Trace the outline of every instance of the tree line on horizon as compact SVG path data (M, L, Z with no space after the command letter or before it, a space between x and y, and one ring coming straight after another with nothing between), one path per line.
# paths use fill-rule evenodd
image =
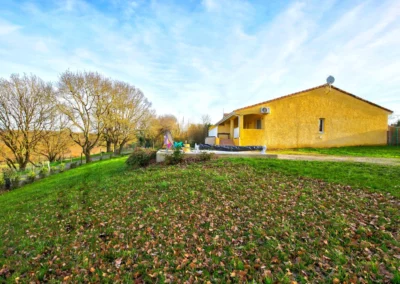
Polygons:
M202 143L207 134L210 123L208 115L202 117L203 122L198 124L179 122L175 115L165 115L157 116L151 104L140 89L126 82L111 79L96 72L72 72L68 70L60 75L58 81L54 83L45 81L35 75L26 75L12 74L9 79L0 78L0 140L11 155L6 154L5 150L1 148L1 154L10 168L24 170L29 163L35 164L31 156L36 153L44 156L51 162L60 158L62 153L73 143L80 147L87 163L91 162L91 152L96 146L105 145L107 153L113 151L120 154L123 148L129 143L135 142L141 146L162 147L163 135L167 129L178 140Z

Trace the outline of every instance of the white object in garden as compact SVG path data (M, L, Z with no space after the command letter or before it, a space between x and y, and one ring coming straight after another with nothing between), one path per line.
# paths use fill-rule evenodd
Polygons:
M263 146L261 153L262 154L266 154L267 146Z
M200 152L199 146L196 142L195 144L195 152L198 153Z

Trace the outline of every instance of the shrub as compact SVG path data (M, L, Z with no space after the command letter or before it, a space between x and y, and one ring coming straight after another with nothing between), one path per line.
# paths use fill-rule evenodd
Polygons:
M17 174L16 175L12 180L12 188L14 188L14 189L19 187L20 186L21 176Z
M133 168L145 167L149 165L151 161L155 159L156 157L156 153L158 153L154 150L148 149L138 148L127 158L126 163L127 165Z
M51 174L55 173L59 170L58 166L51 166L50 168L50 172Z
M41 178L43 178L47 176L49 172L49 171L48 167L44 167L40 170L39 174Z
M78 165L78 163L76 162L71 162L70 165L70 169L73 169L77 167Z
M212 159L214 155L214 153L208 153L204 151L198 156L198 159L201 161L208 161Z
M185 155L181 152L180 147L176 147L171 155L166 155L165 157L165 161L167 165L173 165L181 163L183 160L183 155Z
M5 183L4 176L3 174L0 174L0 188L4 188Z
M10 188L14 185L14 181L16 178L18 179L17 174L17 173L14 169L10 168L5 168L7 169L3 169L3 175L5 183L5 188L8 189L12 189ZM18 180L18 184L19 184L19 180Z
M59 166L59 170L60 172L64 172L65 170L65 163L61 163Z
M33 171L28 172L27 175L27 179L30 183L31 182L35 181L36 176L36 172L32 170Z
M3 175L5 179L9 178L10 179L16 178L14 177L18 174L17 173L14 169L10 168L7 168L3 169Z

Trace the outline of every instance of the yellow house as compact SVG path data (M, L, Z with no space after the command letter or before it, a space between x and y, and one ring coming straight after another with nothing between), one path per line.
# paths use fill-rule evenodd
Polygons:
M225 145L250 146L266 146L270 149L313 147L331 147L365 145L385 145L387 142L388 116L392 111L356 96L331 85L325 84L320 86L267 101L235 110L225 116L209 129L209 137L216 137L216 144Z

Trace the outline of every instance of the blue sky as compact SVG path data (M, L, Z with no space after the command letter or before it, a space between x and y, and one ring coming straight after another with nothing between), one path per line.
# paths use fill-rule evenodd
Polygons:
M56 81L60 73L66 70L93 70L116 79L127 81L141 89L151 101L158 114L171 113L187 121L199 122L202 114L209 114L214 122L221 118L223 110L228 112L241 107L323 84L329 74L336 78L335 86L391 109L400 115L400 0L384 1L293 1L183 0L179 1L111 0L95 0L22 1L0 0L0 77L9 77L11 73L34 73L46 80Z

